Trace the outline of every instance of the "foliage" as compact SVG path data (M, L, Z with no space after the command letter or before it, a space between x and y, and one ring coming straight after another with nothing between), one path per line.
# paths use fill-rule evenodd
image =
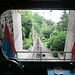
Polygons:
M50 38L50 34L52 33L52 30L48 28L47 28L43 30L42 33L45 38Z
M58 50L63 51L64 49L65 40L66 34L65 33L67 30L68 23L69 15L66 11L63 11L63 15L62 13L60 20L61 19L57 24L51 20L52 19L47 20L41 16L37 13L32 13L31 11L27 10L21 10L20 13L21 11L22 21L22 29L23 41L24 49L28 49L30 45L31 43L32 45L32 40L31 42L32 38L28 36L30 36L30 32L32 37L31 29L33 28L34 30L35 36L38 35L36 36L40 36L40 38L42 38L43 43L49 48L53 51L60 51ZM58 55L53 52L53 56L57 56Z
M45 19L37 13L35 13L33 14L34 24L34 29L37 35L41 37L42 35L42 31L43 27L42 29L42 24L47 23L43 20Z
M67 10L64 10L62 15L60 19L62 19L57 23L58 25L57 26L57 30L62 31L67 31L68 24L69 16L69 14L65 11Z
M54 29L54 24L55 24L52 20L48 19L50 20L47 20L41 16L37 13L33 13L32 18L33 16L34 22L34 29L37 35L41 36L39 37L43 37L43 36L47 38L51 37L50 36L51 31Z
M47 45L48 48L50 48L50 45L54 44L53 43L54 38L56 36L54 36L50 38L49 39Z
M57 53L53 51L53 53L52 53L54 57L58 57L58 54Z
M49 40L43 37L42 38L42 42L43 42L46 47L47 45L48 41Z
M43 37L48 38L46 39L50 38L50 34L52 33L53 29L52 30L53 25L51 24L52 25L48 25L47 20L45 21L43 21L41 28L41 32ZM51 19L50 22L52 22ZM49 22L49 21L48 20L48 22ZM54 24L54 23L53 22L53 24Z
M31 37L27 38L25 38L25 40L23 42L24 46L23 44L23 49L27 50L32 44L33 46L33 41Z
M32 25L32 13L31 12L26 10L25 12L25 10L21 10L20 13L21 13L22 25L22 31L23 39L25 38L23 37L28 38L29 38L29 35L31 31Z
M35 30L37 35L41 34L40 33L41 28L40 27L37 23L38 22L34 23L34 30Z
M57 35L50 38L48 43L47 46L49 48L51 49L49 50L56 51L64 51L65 42L66 36L65 32L58 32ZM55 54L55 53L54 52L54 54Z
M33 13L33 18L35 23L37 23L37 25L41 26L42 25L42 21L45 19L37 13Z
M51 37L56 36L58 36L56 35L60 32L58 30L54 30L51 34Z
M50 19L48 20L46 20L47 25L49 26L53 26L55 23Z
M23 25L25 29L25 32L26 36L24 37L29 38L29 35L31 31L32 26L32 22L30 18L28 17L26 17L24 22Z
M63 32L59 32L56 37L55 35L51 41L50 48L53 52L53 50L58 51L63 51L64 49L65 42L66 36L67 35Z
M21 15L21 19L22 23L21 21L22 25L22 32L23 44L23 49L27 49L31 46L29 45L32 45L33 41L31 37L29 37L31 32L32 26L32 12L27 10L20 10Z
M55 51L63 51L64 49L65 41L66 37L66 33L68 25L69 15L69 13L68 13L64 10L62 15L60 19L61 19L56 25L54 24L51 28L53 31L50 36L49 40L47 44L47 47L51 49L49 50L52 50L53 51L53 55L55 57L59 56L57 55L58 54L54 52ZM59 31L60 31L60 32L59 33Z

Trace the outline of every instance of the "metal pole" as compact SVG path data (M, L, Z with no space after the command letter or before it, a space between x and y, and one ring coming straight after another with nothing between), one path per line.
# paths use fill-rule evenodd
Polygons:
M42 59L42 47L40 47L40 62Z
M64 54L64 60L65 62L66 53L65 51Z

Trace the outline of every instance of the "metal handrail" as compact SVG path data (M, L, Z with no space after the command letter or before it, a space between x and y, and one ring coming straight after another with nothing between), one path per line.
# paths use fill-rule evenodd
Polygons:
M59 53L70 53L72 52L68 52L60 51L55 51L51 52L53 51L46 52L48 51L44 52L46 51L42 51L42 53L54 53L52 52ZM38 51L17 51L17 53L38 53Z
M28 60L26 61L31 60L41 60L39 61L44 60L61 60L63 61L68 60L72 60L70 59L65 59L66 55L66 53L70 53L73 54L70 52L58 51L52 51L54 52L50 51L49 52L43 51L39 51L40 55L41 55L40 58L36 58L32 59L28 58L18 58L17 56L18 60ZM58 58L60 59L48 59L46 58L42 59L42 57L41 57L43 53L63 53L63 59ZM38 53L38 51L17 51L17 55L19 53Z

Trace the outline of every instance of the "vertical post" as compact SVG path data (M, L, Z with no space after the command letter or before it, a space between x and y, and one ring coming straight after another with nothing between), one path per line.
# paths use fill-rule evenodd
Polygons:
M42 59L42 47L40 47L40 62Z
M15 56L16 59L18 59L18 52Z
M65 62L66 53L65 51L64 54L64 60Z

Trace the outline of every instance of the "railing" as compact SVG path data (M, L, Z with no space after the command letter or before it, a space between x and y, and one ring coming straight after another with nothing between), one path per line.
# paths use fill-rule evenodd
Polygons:
M72 53L70 52L57 51L53 52L45 52L39 51L41 52L28 51L17 51L17 56L15 57L19 60L30 61L71 61L72 59L71 58ZM53 53L57 53L58 55L58 57L55 57L51 56L53 57L50 56L46 57L48 56L43 57L43 55L46 55L51 54L52 56ZM69 56L70 58L67 59L66 56ZM37 53L39 56L40 57L36 57ZM62 52L62 56L60 56L61 54ZM27 56L26 57L26 55L27 55Z

